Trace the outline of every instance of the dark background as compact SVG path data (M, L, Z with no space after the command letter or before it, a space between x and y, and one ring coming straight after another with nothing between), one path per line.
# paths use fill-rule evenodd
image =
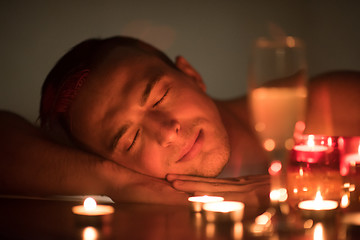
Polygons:
M162 49L172 58L179 54L188 59L204 78L208 87L208 93L213 97L226 99L246 93L246 85L247 65L251 43L255 38L268 35L268 24L275 24L287 34L299 37L305 40L310 75L336 69L345 69L360 70L360 1L312 1L308 0L280 1L254 0L250 1L232 0L153 0L149 1L133 0L85 0L39 1L0 0L0 108L10 110L20 114L33 122L37 119L41 85L49 70L62 55L74 45L85 39L93 37L105 37L121 34L140 38Z

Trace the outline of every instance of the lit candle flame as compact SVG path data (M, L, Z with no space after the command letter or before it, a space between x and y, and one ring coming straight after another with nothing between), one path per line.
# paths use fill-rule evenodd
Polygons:
M314 147L315 145L315 141L314 140L315 136L313 135L309 135L308 138L307 145L310 147Z
M323 201L323 199L319 190L318 190L316 194L315 201L315 202L319 202Z
M323 198L319 190L318 190L316 194L316 196L314 200L309 200L300 202L298 205L300 209L311 210L329 210L336 209L338 206L338 202L331 200L323 200Z
M316 196L314 200L314 203L315 209L321 209L321 205L323 204L323 199L319 190L318 190L316 194Z
M96 209L97 205L97 204L94 198L90 197L86 198L84 201L84 205L83 203L85 210L91 211Z

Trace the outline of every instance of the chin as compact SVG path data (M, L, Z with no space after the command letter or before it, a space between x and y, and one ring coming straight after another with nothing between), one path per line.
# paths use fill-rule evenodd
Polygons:
M225 166L228 162L229 158L229 154L225 154L223 153L218 155L220 155L221 156L213 157L215 156L210 157L206 157L202 162L202 164L195 170L197 170L195 174L193 175L204 177L217 177L222 171L225 167Z

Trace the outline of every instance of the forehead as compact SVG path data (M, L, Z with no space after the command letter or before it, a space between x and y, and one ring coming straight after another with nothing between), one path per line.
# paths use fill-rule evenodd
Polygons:
M72 105L69 111L72 131L72 134L81 141L90 138L101 137L98 135L104 135L104 137L109 134L107 125L112 125L114 122L107 122L114 118L110 116L120 109L126 109L130 102L140 100L140 96L134 95L142 91L145 87L148 80L154 78L154 76L163 74L170 67L161 60L155 56L141 52L140 50L129 48L119 47L114 49L102 60L95 69L91 70L89 76Z
M96 68L91 71L90 77L95 83L103 81L111 80L119 75L133 77L130 79L115 79L118 81L124 82L127 80L135 81L137 76L145 76L151 73L152 69L160 67L165 64L158 58L156 56L132 47L116 47L109 52L99 63Z
M126 96L130 89L137 85L141 85L149 79L164 72L168 66L168 65L154 55L151 55L135 48L117 47L112 50L97 66L96 68L91 70L89 77L84 85L75 101L74 105L78 104L77 98L82 100L80 102L87 100L95 99L95 96L100 97L108 99L114 96L110 93L116 91L116 95L121 95Z

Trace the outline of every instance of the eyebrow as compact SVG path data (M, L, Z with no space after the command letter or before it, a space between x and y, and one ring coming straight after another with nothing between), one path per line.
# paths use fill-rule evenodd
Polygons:
M149 97L151 92L156 85L156 84L160 82L161 79L163 79L164 73L165 72L157 72L157 73L153 75L153 77L149 79L148 84L147 82L146 87L142 94L140 105L143 106L144 106L147 101Z
M141 100L140 105L143 106L144 106L147 101L149 97L151 92L156 85L156 84L160 82L161 79L163 79L164 74L165 76L164 72L160 71L155 74L150 78L149 79L143 92L141 96ZM122 126L113 139L111 146L111 150L114 151L120 140L125 133L126 133L130 126L127 124Z

